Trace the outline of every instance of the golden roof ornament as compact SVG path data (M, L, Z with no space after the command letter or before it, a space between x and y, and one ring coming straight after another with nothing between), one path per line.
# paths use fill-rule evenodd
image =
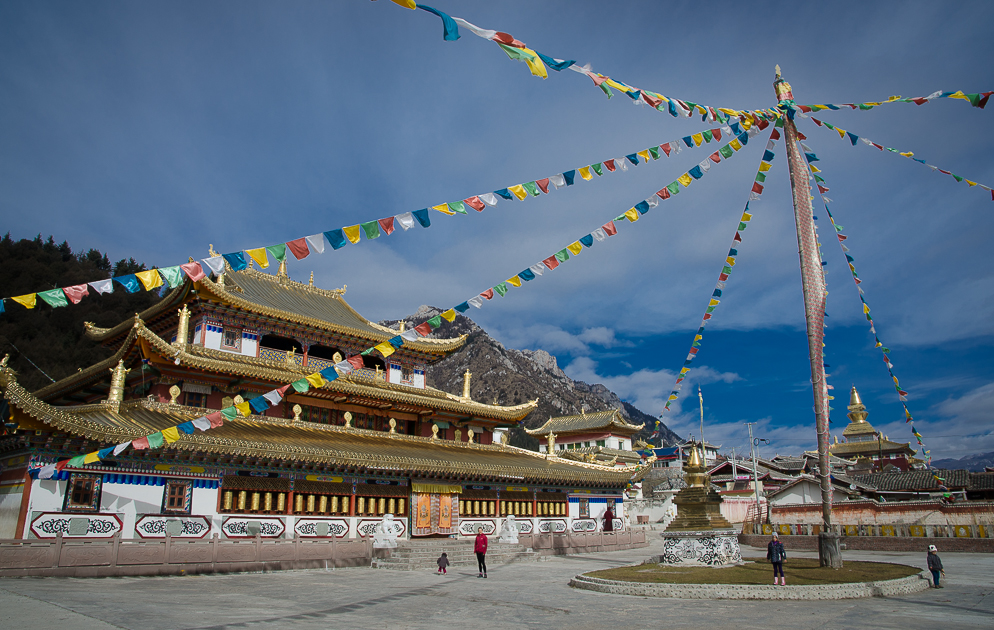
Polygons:
M288 274L287 267L286 258L284 258L280 263L277 274L277 278L284 281L288 281L290 278Z
M398 331L402 333L405 332L406 326L406 321L402 320L398 322Z
M389 420L389 433L391 434L395 434L396 432L397 420L391 417Z
M169 388L168 392L170 396L170 405L178 405L178 399L182 392L181 388L174 384Z
M462 397L467 400L471 400L470 383L472 374L467 368L464 374L463 392Z
M176 340L172 345L182 348L188 343L189 337L189 326L190 312L185 303L182 309L178 310L179 320Z
M474 443L474 439L475 433L472 429L469 429L467 434L468 438L468 442L469 444L473 444Z
M233 402L234 405L238 405L243 403L244 402L244 398L239 394L234 397Z
M347 428L352 428L351 422L353 417L351 413L351 412L346 411L343 416L345 420L345 424L344 427Z
M850 403L847 409L849 412L847 415L852 422L861 423L865 423L868 413L855 386L853 386L851 390Z
M299 404L295 404L292 409L294 415L293 420L295 422L300 422L300 415L302 412L302 408Z
M122 358L116 367L109 369L111 373L111 382L108 394L108 398L105 402L115 404L123 401L124 390L127 374L132 370L124 367L124 362Z
M547 438L547 447L548 455L551 456L554 454L555 447L556 433L550 432Z
M432 424L432 428L431 429L432 435L431 439L433 440L437 440L438 436L439 428L437 424Z
M314 285L314 273L312 270L310 273L309 284L309 286L313 287Z

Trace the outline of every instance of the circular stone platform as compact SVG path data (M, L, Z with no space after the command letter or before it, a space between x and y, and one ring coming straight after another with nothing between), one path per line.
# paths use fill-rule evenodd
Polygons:
M602 579L581 574L574 577L569 583L571 587L612 594L651 597L691 599L741 599L764 600L827 600L904 595L929 589L930 581L923 573L892 580L838 584L791 586L752 585L679 584L633 582Z

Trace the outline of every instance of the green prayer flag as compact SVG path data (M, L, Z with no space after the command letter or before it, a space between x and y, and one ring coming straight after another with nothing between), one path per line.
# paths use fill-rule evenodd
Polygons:
M980 93L976 93L972 94L966 94L972 106L979 107L980 97Z
M603 168L601 163L599 163L591 165L591 169L599 176L603 176Z
M276 260L280 262L284 262L286 258L286 244L278 244L280 245L269 246L265 248Z
M373 239L377 238L381 235L378 222L376 221L370 221L372 222L360 223L360 226L364 232L367 239Z
M150 449L153 449L162 447L164 443L164 437L161 431L148 436L147 438Z
M654 146L656 147L651 147L648 149L650 154L654 160L660 158L660 150L658 146Z
M775 123L775 128L780 128L784 127L784 124L783 117L778 117Z
M438 329L441 325L442 319L439 314L427 320L427 322L432 329ZM505 290L506 292L506 287Z
M292 382L292 387L298 392L303 393L308 391L310 387L309 383L305 378Z
M81 455L70 459L66 466L79 467L83 466L84 464L85 455Z
M230 406L219 411L225 419L229 421L234 419L238 417L237 409L233 406Z
M678 182L675 181L670 184L666 186L667 190L673 195L680 193Z
M561 262L564 262L569 259L570 255L567 249L563 249L555 254L556 258Z
M68 301L65 294L62 289L58 288L37 293L37 295L43 299L49 305L54 308L68 306Z
M719 149L719 153L726 159L731 157L733 153L733 149L730 146L726 145Z
M731 267L727 265L723 267L722 272L722 273L726 274L730 274L732 271Z
M716 307L714 306L710 306L706 309L706 313L712 313L713 311Z
M535 181L530 182L521 184L525 189L528 192L533 196L539 196L540 191Z
M868 110L873 109L874 106L863 103L859 104L859 109L864 110Z
M522 61L535 59L535 55L529 53L522 49L509 46L497 42L499 46L503 49L510 59L515 60L520 60Z
M499 294L502 298L508 291L506 283L501 283L492 287L498 295Z
M765 182L766 178L766 173L760 172L758 172L755 181L760 183Z
M705 130L703 133L704 142L709 143L712 141L713 137L713 132L710 130Z
M183 274L181 268L177 265L172 267L158 269L159 273L166 281L170 288L175 288L183 283Z
M824 179L816 174L814 174L814 176L815 180L821 183L824 183L825 181Z
M738 225L738 230L741 231L746 229L747 225L745 222L740 222L739 227Z
M375 347L370 347L372 348L368 348L359 353L362 355L365 356L371 354L372 354L375 349Z
M952 174L952 175L957 182L961 182L965 179L955 174Z
M457 213L466 214L465 205L461 200L457 202L447 203L447 207L452 211Z

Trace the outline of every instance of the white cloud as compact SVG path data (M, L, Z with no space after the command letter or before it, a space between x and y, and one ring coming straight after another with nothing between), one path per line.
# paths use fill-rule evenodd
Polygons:
M616 338L614 330L604 327L585 328L578 334L571 333L558 326L547 324L534 324L503 329L499 324L489 330L494 337L509 347L518 348L540 348L553 354L566 353L575 356L589 355L592 351L591 346L606 348L631 345L631 342L622 342Z

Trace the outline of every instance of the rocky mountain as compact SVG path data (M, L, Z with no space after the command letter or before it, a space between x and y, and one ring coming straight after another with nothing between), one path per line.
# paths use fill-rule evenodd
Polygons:
M538 399L538 407L524 419L523 426L530 428L541 426L549 417L579 413L583 410L600 411L616 407L630 423L646 425L637 437L646 438L652 433L655 418L626 403L603 385L571 380L558 366L556 357L543 350L519 350L505 347L469 318L458 314L455 321L441 329L445 338L468 334L467 343L462 349L429 368L426 376L429 386L459 395L462 391L465 370L471 373L471 395L474 400L489 403L512 405ZM511 429L510 444L537 450L539 441L527 435L519 426ZM404 320L408 326L418 325L441 312L437 307L421 306L418 311ZM663 438L668 442L676 441L679 437L663 425ZM381 325L396 326L398 320L386 320Z
M933 460L932 465L934 468L953 470L963 469L974 472L983 472L986 467L994 467L994 452L990 452L980 454L968 455L958 459L952 458Z

